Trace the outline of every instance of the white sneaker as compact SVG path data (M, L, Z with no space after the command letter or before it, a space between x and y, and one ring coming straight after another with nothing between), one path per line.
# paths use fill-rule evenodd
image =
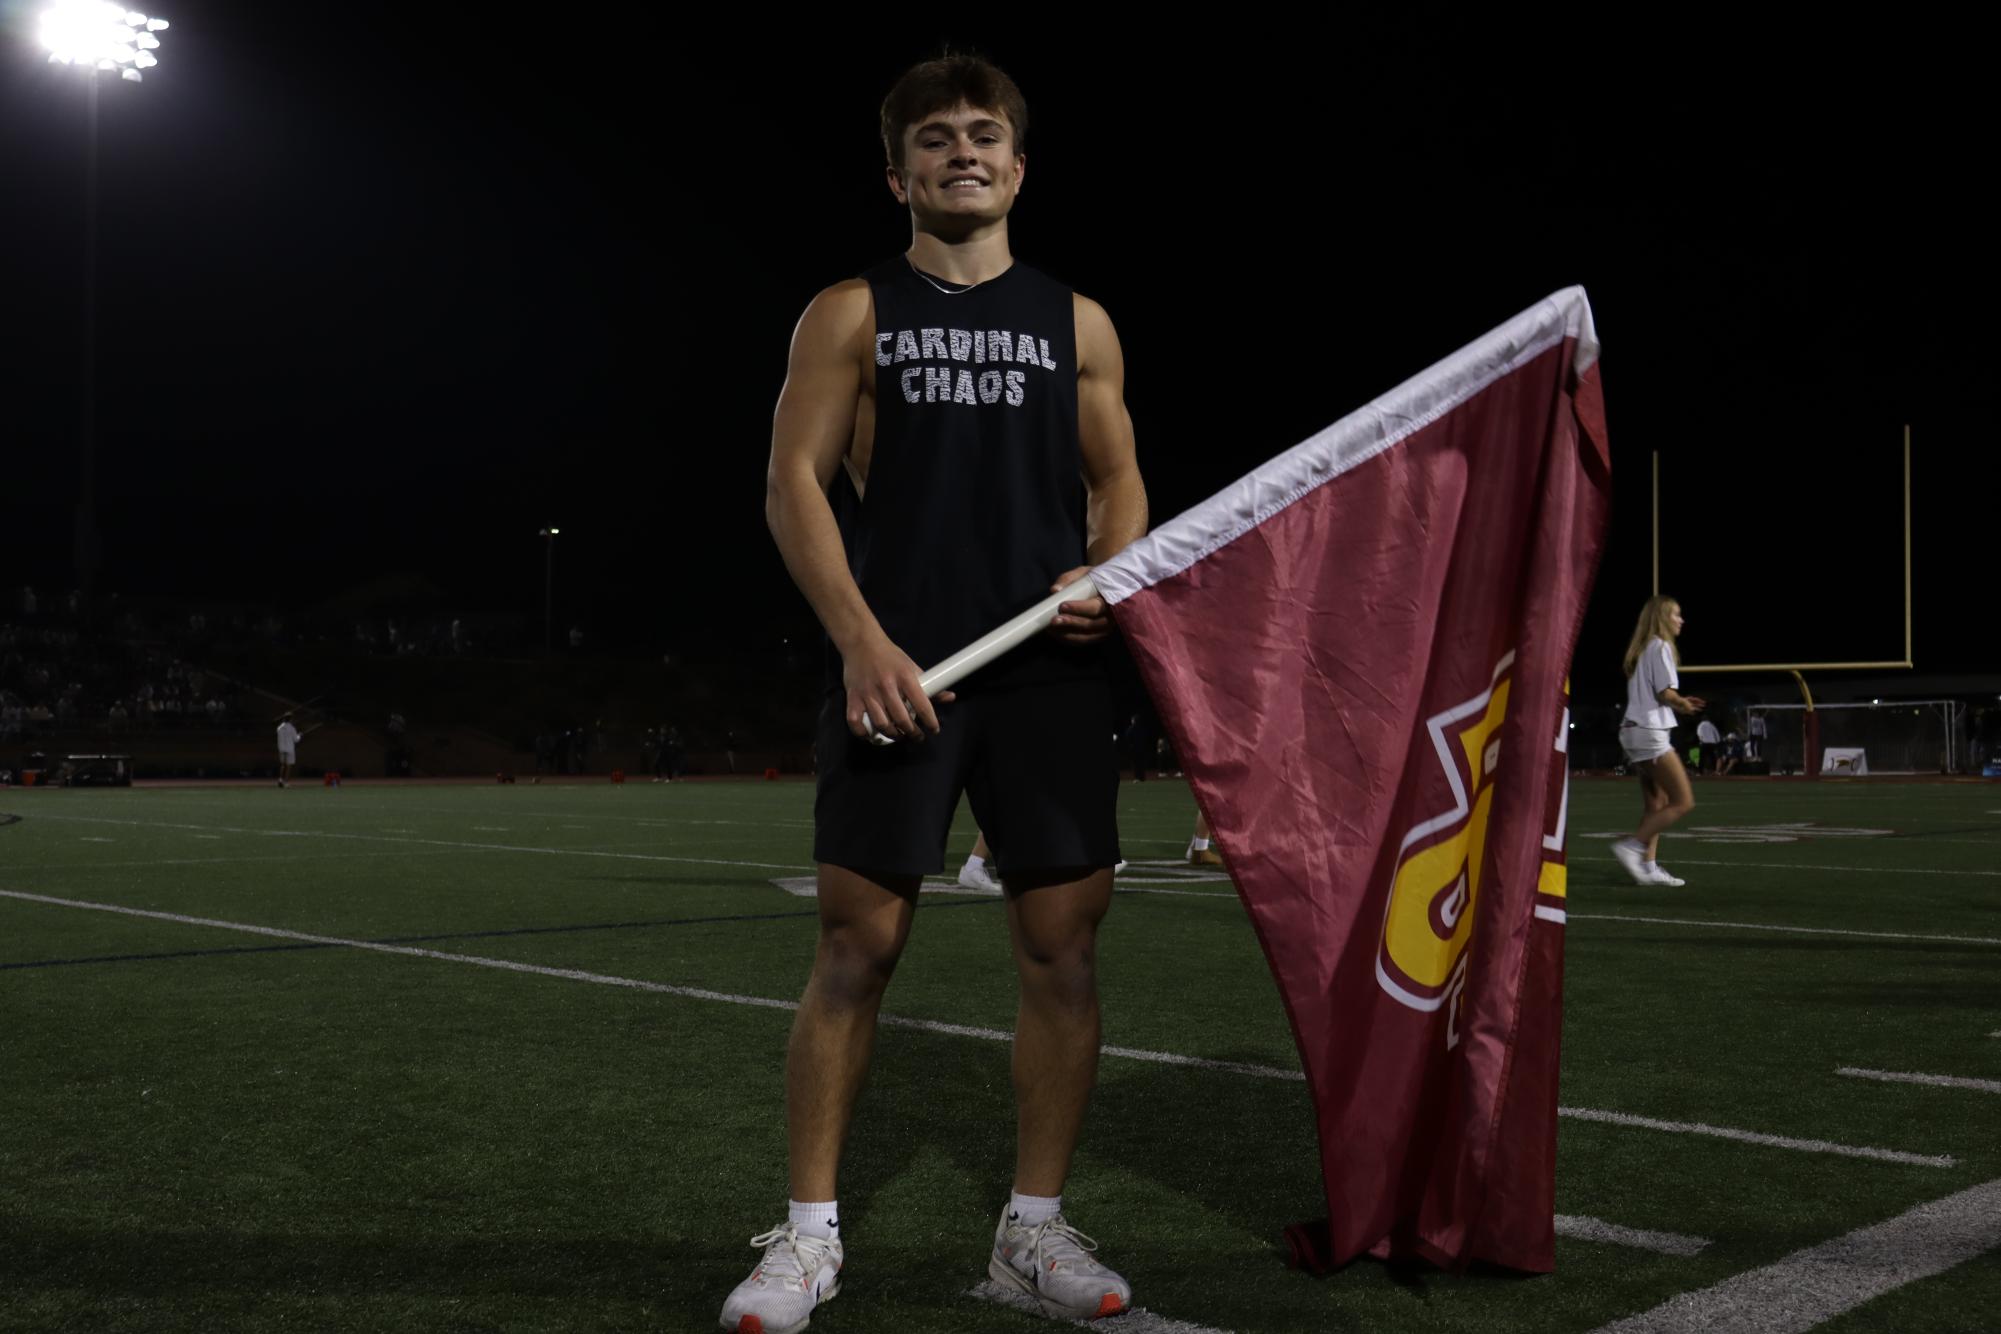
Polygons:
M1122 859L1117 862L1113 868L1115 875L1123 873L1129 863Z
M1672 887L1684 886L1686 881L1669 873L1665 869L1656 865L1649 878L1648 883Z
M1097 1244L1065 1221L1060 1213L1032 1226L1024 1226L1005 1208L996 1232L989 1268L989 1277L1030 1297L1048 1317L1076 1320L1112 1316L1127 1310L1131 1302L1131 1285L1119 1275L1091 1258Z
M789 1222L751 1239L750 1246L766 1248L758 1266L730 1295L721 1313L721 1328L733 1334L794 1334L807 1328L813 1308L837 1295L844 1250L839 1239L821 1239L798 1234L797 1226Z
M1645 848L1630 838L1623 838L1611 844L1611 853L1636 883L1643 885L1653 883L1644 869Z
M976 868L969 863L962 867L956 882L963 887L987 893L999 894L1003 892L1003 885L986 863Z

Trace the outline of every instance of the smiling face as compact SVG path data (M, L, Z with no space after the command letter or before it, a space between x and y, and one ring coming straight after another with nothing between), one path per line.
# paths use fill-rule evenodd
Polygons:
M1014 203L1025 175L1025 157L1017 151L1016 137L1002 113L961 103L950 110L927 116L904 132L902 165L887 168L888 185L899 202L909 207L920 230L957 236L1003 221Z

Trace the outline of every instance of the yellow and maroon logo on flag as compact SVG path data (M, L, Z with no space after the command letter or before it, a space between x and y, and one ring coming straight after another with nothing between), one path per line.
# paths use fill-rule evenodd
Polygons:
M1402 840L1386 908L1376 967L1377 982L1390 997L1412 1009L1431 1013L1455 999L1464 987L1465 960L1481 885L1488 821L1499 760L1499 734L1507 713L1515 654L1511 649L1496 663L1486 690L1426 720L1425 730L1432 743L1452 803L1448 809L1415 825ZM1448 1022L1447 1047L1457 1046L1456 1022Z
M1390 997L1413 1010L1432 1012L1449 1005L1445 1038L1448 1051L1457 1046L1457 1001L1464 989L1466 962L1484 870L1489 818L1500 759L1500 733L1506 718L1513 681L1514 651L1497 661L1486 690L1425 721L1450 800L1451 808L1414 826L1403 839L1389 893L1376 967L1377 982ZM1536 910L1537 918L1563 923L1566 888L1567 763L1560 761L1549 766L1550 791L1546 800ZM1568 708L1566 703L1553 747L1567 757Z
M1546 797L1542 863L1540 867L1535 912L1538 919L1564 924L1567 919L1567 855L1566 842L1568 779L1567 734L1570 726L1569 683L1567 677L1563 685L1564 704L1555 741L1555 750L1561 758L1550 766L1550 789Z

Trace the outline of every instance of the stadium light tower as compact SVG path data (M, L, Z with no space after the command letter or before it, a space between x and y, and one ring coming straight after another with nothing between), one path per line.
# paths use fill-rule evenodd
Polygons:
M538 535L545 539L545 657L553 653L552 609L553 551L553 538L561 533L557 527L543 527Z
M117 72L124 81L143 82L143 71L159 64L154 53L161 45L157 34L169 28L168 22L105 0L59 0L42 12L39 35L52 63L79 66L92 71Z
M51 63L84 71L87 137L85 194L83 384L79 458L80 482L75 522L75 559L78 588L88 597L92 591L98 558L94 505L96 325L97 310L98 114L98 74L115 72L122 81L143 82L144 71L158 65L159 33L169 29L168 21L104 0L57 0L41 12L38 35Z

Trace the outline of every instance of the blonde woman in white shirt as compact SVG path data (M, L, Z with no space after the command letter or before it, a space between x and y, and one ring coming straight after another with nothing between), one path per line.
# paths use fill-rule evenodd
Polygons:
M1659 835L1694 809L1691 780L1670 742L1675 713L1694 718L1706 708L1706 700L1679 694L1677 638L1685 622L1676 600L1655 595L1644 605L1623 662L1628 681L1628 699L1619 737L1628 762L1639 772L1642 782L1643 818L1635 834L1613 844L1612 853L1637 883L1676 886L1686 883L1662 869L1657 861Z

